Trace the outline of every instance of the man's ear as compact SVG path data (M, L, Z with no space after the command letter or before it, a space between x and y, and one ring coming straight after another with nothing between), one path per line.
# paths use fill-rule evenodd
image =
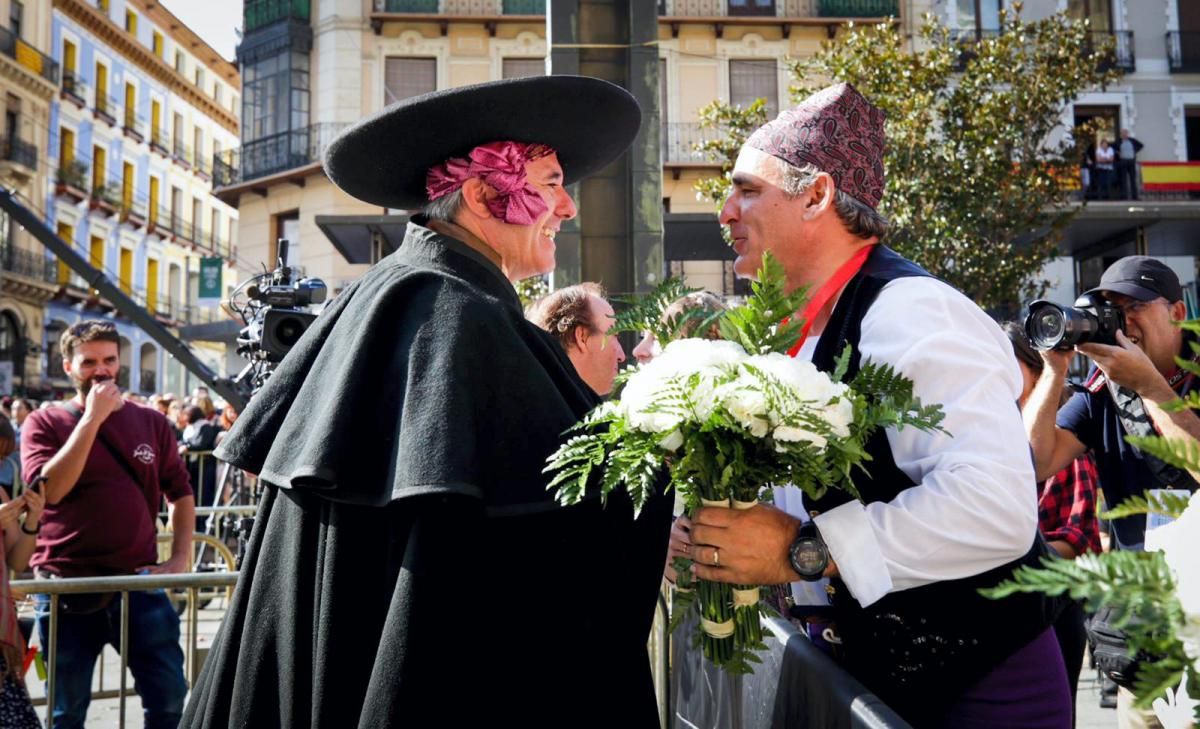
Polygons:
M590 334L590 328L586 325L580 325L575 327L572 335L572 339L575 347L581 351L585 349L586 343Z
M820 216L833 207L836 191L836 187L832 178L828 173L820 172L816 177L808 192L809 197L805 207L804 218L810 220Z
M463 183L462 192L464 207L468 214L480 219L487 219L493 217L486 203L489 198L494 192L492 188L482 180L476 177L470 177Z
M1187 311L1185 302L1181 300L1170 305L1170 316L1172 321L1182 321L1186 319Z

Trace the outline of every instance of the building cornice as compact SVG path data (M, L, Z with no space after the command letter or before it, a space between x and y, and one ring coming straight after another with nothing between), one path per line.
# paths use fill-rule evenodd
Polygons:
M219 76L236 91L240 91L240 76L236 65L225 58L165 7L160 3L153 0L127 0L128 3L141 10L148 19L164 29L177 43L185 47L198 60Z
M238 134L238 119L232 112L217 104L188 81L164 60L155 55L111 20L107 15L82 0L54 0L54 7L95 35L102 41L162 83L175 94L234 134Z
M14 82L23 89L32 93L49 102L57 91L56 85L39 75L33 73L15 60L0 53L0 77Z

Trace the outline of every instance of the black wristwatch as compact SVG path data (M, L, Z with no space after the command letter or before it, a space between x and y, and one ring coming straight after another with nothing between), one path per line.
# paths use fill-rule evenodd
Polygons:
M801 524L796 537L789 549L789 561L792 569L800 575L803 580L812 582L821 579L830 561L828 548L823 540L815 523L811 521Z

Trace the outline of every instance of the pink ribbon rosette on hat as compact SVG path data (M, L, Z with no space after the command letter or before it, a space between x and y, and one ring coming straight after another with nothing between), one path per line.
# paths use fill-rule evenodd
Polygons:
M477 177L497 191L495 196L486 202L491 213L508 224L531 225L548 210L548 206L536 189L526 179L526 163L552 153L552 149L543 145L502 141L476 146L466 158L453 158L428 170L426 181L428 200L433 201L458 190L468 178Z

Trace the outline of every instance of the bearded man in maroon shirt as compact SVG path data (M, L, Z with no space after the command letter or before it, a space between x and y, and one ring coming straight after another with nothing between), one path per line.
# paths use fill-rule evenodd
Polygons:
M78 391L72 401L30 414L22 431L22 466L28 481L43 476L46 504L31 565L40 576L75 577L185 572L189 569L195 508L193 493L169 422L156 410L123 403L115 378L120 368L119 335L113 323L82 320L62 334L63 367ZM163 590L129 593L128 660L143 704L146 728L177 727L186 695L178 616ZM58 626L54 726L69 729L85 726L95 660L106 643L120 646L121 596L109 594L62 597ZM170 519L174 536L170 559L158 565L155 521L164 495L170 505ZM49 596L38 595L37 610L42 645L49 645Z

